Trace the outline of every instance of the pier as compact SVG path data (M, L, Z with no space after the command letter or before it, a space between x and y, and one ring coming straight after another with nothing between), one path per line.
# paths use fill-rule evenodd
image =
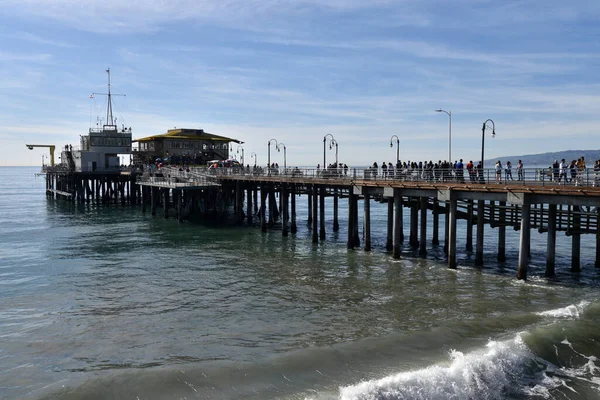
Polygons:
M500 262L506 259L506 227L520 232L517 278L526 280L529 266L531 230L547 233L546 277L555 275L555 248L557 232L564 232L572 241L571 271L580 272L580 238L583 233L596 236L595 268L600 268L600 236L598 226L600 187L596 187L597 178L592 170L580 178L577 184L560 184L547 179L543 171L526 171L523 180L497 183L486 177L483 181L465 182L454 177L437 180L417 174L405 175L380 175L368 168L347 170L289 169L281 171L270 168L223 168L209 173L201 168L185 171L166 167L158 174L141 173L136 181L139 188L142 212L149 210L156 216L159 205L168 219L171 210L179 221L198 215L215 215L226 217L232 209L236 224L253 223L253 218L258 218L260 229L264 232L278 224L284 237L297 232L296 200L298 195L305 195L308 207L307 220L313 244L325 240L327 229L339 230L338 205L341 198L348 202L347 235L347 248L371 251L371 202L387 203L386 249L399 259L406 229L410 244L422 258L427 256L427 244L440 245L440 215L444 216L443 244L449 268L457 268L457 246L462 245L469 252L473 247L473 228L475 228L475 266L482 267L484 246L493 245L484 240L486 228L498 229L497 255ZM326 226L325 197L333 197L333 224ZM457 238L457 223L465 224L466 238ZM410 215L410 223L405 230L403 216L405 209ZM432 232L427 232L427 218L432 218ZM359 224L362 213L363 235L359 235ZM359 211L359 200L363 200L363 209Z

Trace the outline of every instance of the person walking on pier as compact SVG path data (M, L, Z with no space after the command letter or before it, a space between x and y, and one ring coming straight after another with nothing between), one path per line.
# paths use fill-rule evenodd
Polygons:
M505 171L505 181L512 180L514 180L512 176L512 165L510 161L507 161Z
M586 166L585 161L583 156L579 158L576 164L577 168L577 178L576 185L579 185L583 183L583 175L585 174Z
M387 179L387 166L386 162L382 162L382 167L381 165L383 179Z
M569 167L571 176L570 183L576 182L577 178L577 169L576 160L572 160Z
M456 171L456 178L458 182L464 183L464 168L463 159L461 159L456 163L455 167Z
M485 183L485 179L484 174L483 165L481 161L479 161L476 168L477 176L478 181L481 183Z
M563 184L566 184L567 182L567 173L568 165L565 161L565 159L562 159L559 165L559 177L558 181L560 184L561 180Z
M517 165L518 181L520 181L524 180L523 165L523 164L522 160L519 160Z
M496 183L499 184L501 183L502 179L502 165L500 160L498 160L495 165L496 179Z

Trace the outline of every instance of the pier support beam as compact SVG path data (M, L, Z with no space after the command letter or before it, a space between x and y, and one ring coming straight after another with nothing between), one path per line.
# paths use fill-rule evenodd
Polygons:
M282 236L287 237L289 233L288 222L288 189L286 184L282 184L281 188L280 199L281 210Z
M420 229L419 252L419 256L426 256L427 252L426 246L427 240L426 241L427 235L427 216L428 198L423 196L424 197L420 197Z
M394 198L390 196L387 200L387 229L386 246L386 250L390 252L393 248L393 240L394 208Z
M320 221L320 229L319 236L322 241L326 238L325 219L325 187L321 185L320 190L320 202L319 206L320 210L320 217L319 215Z
M450 205L449 201L445 201L445 217L444 230L445 228L444 235L444 246L443 250L445 255L448 256L449 242L450 219Z
M260 217L261 231L263 232L267 232L267 228L266 209L267 196L266 185L262 184L261 183L260 193L261 203L259 213L260 213Z
M338 192L338 188L334 188L333 203L333 232L337 232L339 231L338 210L338 200L339 196Z
M600 207L597 207L596 216L596 220L597 224L596 229L596 253L595 264L595 268L600 268Z
M253 187L249 187L247 190L247 220L248 224L252 224L253 218L253 191L254 193Z
M419 246L418 235L418 210L419 204L416 200L416 198L412 198L410 202L411 206L410 207L410 237L409 242L411 247L416 248Z
M437 198L434 198L433 201L433 230L432 245L436 246L439 245L439 202Z
M557 204L549 204L548 209L548 221L547 244L546 266L545 277L553 277L555 274L555 265L556 243L556 228Z
M466 233L466 251L471 252L473 251L473 225L474 207L474 203L472 199L469 199L467 205L467 210Z
M400 259L400 247L402 239L402 208L402 197L399 189L394 189L394 195L393 199L394 203L394 227L393 250L393 258Z
M581 248L580 244L581 242L580 227L581 218L580 211L581 211L580 206L573 206L572 229L572 251L571 272L581 272L580 259Z
M359 196L357 195L353 195L353 218L354 222L353 229L354 247L360 247L359 225L358 210L358 204Z
M519 253L518 266L517 279L527 279L527 272L529 260L530 244L530 204L524 204L522 207L522 214L521 225L520 238Z
M448 267L452 269L456 269L457 267L456 253L457 233L457 200L452 192L449 192L450 200L446 202L448 210L448 216L446 225L448 226Z
M292 184L291 193L291 227L290 229L292 234L293 234L297 233L296 214L296 188L295 184Z
M318 212L318 196L317 185L312 185L312 216L313 214L312 223L312 243L318 243L318 220L317 216Z
M166 220L169 216L169 211L170 193L170 189L163 189L163 193L164 197L163 199L164 213L164 217Z
M504 262L506 259L506 225L505 227L506 219L506 201L499 201L499 213L498 248L498 253L497 260L500 262Z
M352 189L348 199L348 220L347 243L347 249L354 249L354 223L355 225L354 216L354 212L353 208L354 206L353 196Z
M475 266L483 266L483 256L484 234L484 228L485 200L477 200L477 228L476 245L476 249Z
M364 195L364 199L363 203L364 209L364 251L371 251L371 234L370 227L371 229L370 218L370 195L367 191Z
M308 190L307 199L307 208L308 212L307 219L307 223L310 227L313 221L313 208L312 204L313 196L314 185L313 184L313 188Z

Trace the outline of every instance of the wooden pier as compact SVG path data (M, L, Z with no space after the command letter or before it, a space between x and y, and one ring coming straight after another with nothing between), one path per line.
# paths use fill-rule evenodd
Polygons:
M371 202L376 201L387 204L386 249L399 259L405 231L403 213L406 208L410 216L408 230L409 245L422 257L427 257L427 244L440 245L439 215L444 215L443 245L449 268L457 268L457 223L465 223L465 249L470 252L475 246L475 266L483 266L484 246L491 246L485 239L485 227L498 228L497 261L504 262L506 255L506 227L520 232L517 278L526 280L530 255L530 237L532 228L547 234L546 277L555 275L556 232L563 232L572 240L571 271L580 272L580 238L582 234L596 235L596 268L600 268L600 231L598 227L600 208L600 187L595 187L595 177L582 180L579 185L563 185L538 179L497 183L461 182L451 179L441 181L391 176L380 177L367 171L352 170L348 172L289 169L283 173L269 169L241 170L225 169L208 174L203 168L184 171L167 167L156 173L122 172L97 176L71 173L48 173L47 194L66 197L73 201L96 201L140 204L143 212L149 210L155 216L160 206L165 219L174 216L179 221L196 217L229 217L232 211L236 223L253 223L255 216L263 233L277 223L284 237L297 232L296 200L299 194L306 195L308 209L307 220L311 230L313 244L326 239L326 229L339 230L338 207L340 199L348 200L347 249L363 248L365 252L371 250ZM333 197L333 225L326 226L325 197ZM359 218L362 213L363 235L359 235ZM432 233L428 232L427 218L432 218ZM361 198L363 207L358 209Z

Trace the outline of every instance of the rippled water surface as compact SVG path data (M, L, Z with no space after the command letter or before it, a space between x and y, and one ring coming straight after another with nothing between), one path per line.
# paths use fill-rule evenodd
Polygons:
M428 246L428 258L418 258L405 243L401 260L394 260L385 250L386 205L372 204L373 252L345 249L347 204L340 202L340 233L332 233L329 219L326 242L313 246L306 220L306 197L298 198L299 234L284 239L277 228L265 234L255 227L213 222L178 224L176 220L152 217L131 206L77 205L45 198L43 176L35 176L36 168L0 168L0 175L0 374L0 398L258 398L305 398L384 399L417 398L581 398L600 397L598 364L600 334L595 322L600 316L598 297L600 271L594 268L595 238L582 237L582 274L570 274L570 238L558 234L557 279L544 279L545 235L532 231L532 264L528 283L515 280L519 232L507 230L507 263L495 262L496 230L486 230L485 269L474 269L474 253L460 252L458 271L447 269L441 246Z

